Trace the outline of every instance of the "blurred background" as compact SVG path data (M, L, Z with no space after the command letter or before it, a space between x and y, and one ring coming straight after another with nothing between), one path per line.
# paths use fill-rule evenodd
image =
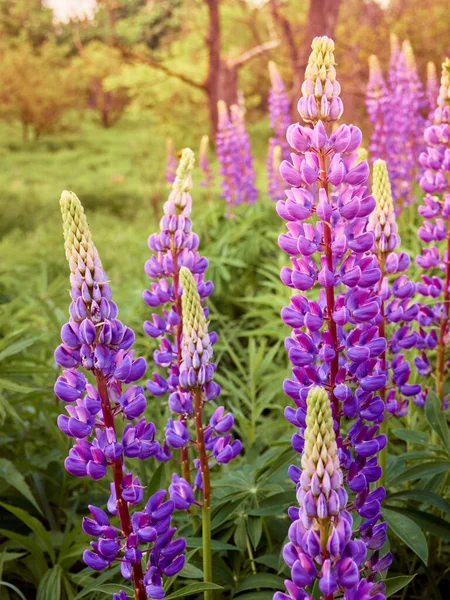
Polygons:
M289 429L282 416L286 401L280 384L288 371L283 341L287 332L278 315L289 294L279 281L279 269L286 261L276 243L281 226L266 192L265 163L270 132L267 105L269 89L268 60L276 62L293 100L298 98L312 38L320 34L335 38L337 67L345 109L342 121L362 127L367 147L370 129L364 106L369 54L377 54L385 72L389 63L389 33L411 41L422 82L430 59L439 65L450 50L449 0L45 0L0 0L0 427L0 499L17 510L0 510L0 600L97 598L94 580L79 558L87 543L79 524L87 503L105 503L106 486L72 478L62 468L70 443L55 425L60 410L52 390L58 372L52 356L68 311L68 270L64 255L58 200L63 189L73 190L82 201L123 321L137 331L137 351L151 359L155 344L142 334L142 321L150 315L140 296L148 284L142 267L149 256L146 237L156 230L169 189L165 176L167 137L172 138L176 151L189 145L197 154L202 135L210 134L210 158L215 177L211 204L200 183L200 170L194 171L194 229L201 237L201 251L210 261L208 276L216 285L211 301L213 327L219 331L217 357L224 401L236 414L236 429L246 448L240 465L233 467L239 503L218 522L215 534L243 552L223 555L216 562L228 599L257 567L275 589L280 585L278 554L287 526L284 509L294 500L292 485L287 481L286 466L292 460ZM241 205L233 222L225 218L214 148L218 100L245 103L260 196L255 206ZM414 212L403 211L399 230L413 256L419 249ZM150 491L166 484L164 469L147 460L140 475ZM429 579L421 570L407 598L420 598ZM162 427L166 419L164 400L150 405L152 419ZM397 555L391 572L408 573L408 558L404 546ZM431 519L420 524L433 535L442 535L442 526ZM439 543L449 546L450 526ZM220 496L221 481L214 492Z

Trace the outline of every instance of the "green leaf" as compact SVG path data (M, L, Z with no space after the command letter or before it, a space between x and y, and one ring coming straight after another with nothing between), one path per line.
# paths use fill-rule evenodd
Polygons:
M443 443L447 451L450 453L450 434L449 427L443 412L440 401L436 394L433 392L428 392L427 399L425 405L425 416L432 429L436 432Z
M61 586L63 570L60 565L55 565L54 567L48 570L41 579L40 582L37 593L37 600L59 600L61 596Z
M234 502L228 502L223 506L214 514L211 525L211 529L215 529L225 522L235 511L244 500L245 499L241 499Z
M238 551L239 549L234 545L217 540L211 539L211 546L212 550L221 551L227 550L231 550ZM188 548L203 548L203 542L201 537L186 537L186 543Z
M10 485L13 487L27 499L38 511L42 516L42 512L22 474L17 469L11 461L0 457L0 478L5 480Z
M13 514L32 530L36 535L39 540L43 543L53 563L55 562L55 552L53 544L48 533L40 521L39 521L34 517L30 515L25 511L19 508L0 502L0 506L1 506Z
M203 570L191 564L187 563L185 565L179 574L180 577L183 577L189 579L202 579L203 577Z
M447 541L450 541L450 523L431 513L431 511L426 512L410 508L390 507L400 514L404 515L412 520L422 529L437 537L439 537Z
M17 587L12 584L8 583L9 582L0 581L0 586L4 586L8 588L13 590L20 598L22 600L27 600L25 596L23 594Z
M436 507L449 514L450 514L450 503L439 495L431 491L420 489L413 489L409 490L405 490L389 495L386 501L409 499Z
M242 581L238 585L234 590L234 594L237 594L243 591L250 590L254 590L258 588L283 589L284 585L284 580L279 576L268 573L260 573L258 574L253 574L247 577Z
M91 588L90 591L95 592L99 592L107 594L111 594L118 593L122 590L129 594L133 596L134 592L133 588L131 588L122 584L115 584L112 583L108 584L104 584L98 587Z
M272 600L273 598L273 592L270 592L261 591L257 592L252 592L243 594L236 597L234 598L237 600Z
M41 571L45 571L48 567L44 554L41 548L31 537L16 533L8 530L0 529L0 535L5 537L15 542L22 547L29 551Z
M414 578L416 574L409 576L399 576L390 578L385 580L386 590L386 597L392 596L393 594L407 586Z
M213 583L201 582L190 584L189 585L167 596L166 596L164 600L174 600L177 598L182 598L186 596L196 594L208 590L222 590L223 587Z
M435 461L428 461L415 465L404 468L397 476L388 481L389 487L394 486L404 481L419 479L430 477L439 473L444 473L450 469L450 461L437 460Z
M261 538L262 532L262 521L260 517L255 517L249 516L247 523L247 527L250 538L254 549L256 550Z
M419 526L409 518L394 511L384 508L383 511L383 516L389 527L407 546L413 550L422 561L427 565L428 557L428 547L426 538Z
M98 589L105 582L112 578L119 573L120 569L120 564L111 568L104 572L100 575L93 581L91 579L92 570L87 569L84 574L81 578L76 580L78 585L84 587L77 595L74 600L79 600L83 598L89 594L97 588ZM88 583L86 586L85 579L88 578Z
M412 430L404 429L394 429L390 431L394 436L401 440L414 443L420 445L427 446L429 443L429 438L425 433Z

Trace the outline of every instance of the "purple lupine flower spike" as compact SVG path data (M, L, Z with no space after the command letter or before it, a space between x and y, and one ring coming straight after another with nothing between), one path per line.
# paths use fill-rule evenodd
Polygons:
M426 108L426 98L418 74L413 52L409 42L405 40L400 50L395 42L391 65L391 72L395 71L395 77L391 77L391 104L392 108L390 123L391 137L388 149L387 162L391 179L393 196L397 215L406 206L414 200L413 191L413 184L417 175L417 161L423 145L422 141L425 122L422 113Z
M203 300L212 292L213 286L212 281L205 281L204 276L209 261L198 253L199 238L192 230L191 212L192 200L190 193L192 186L192 171L194 164L194 155L192 150L185 148L182 153L175 180L168 200L164 206L164 214L160 223L160 232L151 235L148 241L149 247L153 254L145 266L146 273L153 281L150 289L144 291L143 300L153 309L163 306L162 314L153 314L152 321L144 322L144 329L148 335L160 340L159 348L154 352L155 363L167 372L167 376L155 372L147 384L148 391L155 396L169 394L169 407L179 420L178 424L171 420L172 425L166 430L166 457L170 458L171 452L169 446L180 449L184 479L190 484L190 468L187 443L190 437L184 433L186 423L193 411L192 396L188 389L182 388L179 381L180 367L182 359L182 317L181 290L179 282L180 267L185 266L192 271L200 294ZM211 386L209 398L213 399L218 394L219 386ZM180 430L182 435L175 438L175 430ZM176 444L181 440L185 440L183 444Z
M219 172L222 178L222 192L221 197L224 198L227 204L227 216L233 219L234 215L235 206L242 201L240 188L241 182L239 164L235 159L239 154L239 142L236 130L230 119L227 106L224 101L218 101L218 126L216 140L217 156L220 167Z
M389 94L378 59L375 55L371 55L369 59L369 79L367 89L366 102L367 112L370 120L374 127L371 138L369 148L371 159L372 161L386 156L388 151L389 127L390 99Z
M435 63L431 62L427 62L427 75L426 92L426 96L428 104L428 126L432 124L433 119L440 87Z
M170 513L162 529L142 538L135 527L136 513L131 510L143 500L143 488L138 479L129 472L124 473L124 457L138 457L142 459L160 452L159 444L154 440L155 426L142 417L136 424L127 424L122 438L117 436L115 422L116 416L131 421L142 415L146 405L142 387L133 384L144 375L146 368L145 359L135 357L132 347L134 340L134 332L118 320L118 310L111 298L111 290L89 230L83 208L77 196L70 192L63 192L60 202L63 219L66 255L70 268L71 293L70 320L61 330L62 344L55 350L55 361L65 368L55 385L55 393L60 399L69 403L66 407L69 416L59 415L58 425L65 434L77 439L65 462L66 469L75 476L88 476L95 480L101 479L111 467L113 478L108 509L111 514L119 516L120 527L113 526L104 510L94 506L89 506L92 517L83 520L83 530L95 539L83 555L84 562L94 570L102 570L115 561L120 561L123 576L133 579L136 600L147 600L140 544L145 543L147 552L153 548L148 543L156 543L170 526ZM91 371L96 383L88 384L86 377L79 369ZM161 575L165 573L163 566L159 564L158 571ZM118 597L123 600L122 591Z
M172 138L166 138L166 179L168 183L172 184L175 180L177 164L177 160L175 154L174 144Z
M442 66L441 84L433 117L433 124L426 129L425 134L426 151L420 155L420 162L424 172L420 180L420 185L425 192L424 205L419 207L419 214L425 219L418 231L419 237L424 244L421 255L416 258L417 264L427 272L417 286L417 291L432 301L422 304L418 320L421 326L419 330L422 354L415 358L415 364L421 374L428 374L432 369L426 350L436 348L437 358L435 368L436 392L444 409L449 400L445 397L444 384L448 370L448 364L444 358L449 341L450 307L450 84L450 59L447 58ZM424 392L422 404L426 397ZM445 273L442 278L440 272Z
M271 82L271 86L268 103L269 105L270 125L274 134L269 140L269 146L267 160L268 194L272 199L276 201L284 197L284 186L281 178L279 174L279 167L281 161L289 158L289 146L286 140L286 131L290 123L290 102L281 76L275 64L271 61L269 64L269 71Z
M287 140L295 152L280 167L281 174L290 187L286 192L286 199L277 203L277 212L287 223L287 233L279 236L279 245L291 256L291 266L282 268L281 277L284 284L293 289L290 305L282 309L281 318L293 329L285 344L293 366L291 379L284 383L284 391L296 404L286 409L285 416L297 429L292 439L292 447L300 454L305 447L305 432L308 392L318 386L325 388L333 419L339 463L345 485L354 495L352 501L339 507L340 510L356 510L362 518L359 540L354 540L352 548L356 555L338 564L328 557L322 557L320 570L314 560L321 552L316 529L307 535L307 544L303 547L303 528L297 539L303 553L287 586L291 598L308 598L304 589L317 576L320 581L319 587L327 600L343 593L345 599L358 585L363 589L365 579L360 579L359 557L372 550L379 551L386 535L386 525L377 523L381 516L380 504L385 494L383 487L370 490L381 474L376 455L387 443L386 436L378 432L378 423L383 420L384 406L377 392L386 386L387 378L377 361L386 349L386 339L380 337L377 324L382 304L377 291L381 273L377 258L371 253L375 240L375 234L367 229L369 216L376 206L375 199L367 193L368 163L359 157L358 148L362 139L361 131L353 126L340 125L332 133L327 131L328 124L339 119L343 110L334 64L334 42L326 37L313 40L299 112L313 127L308 128L295 124L288 127ZM318 517L326 516L330 508L314 482L318 502L310 494L301 499L311 512L316 511ZM344 518L332 544L340 544L340 539L346 539L349 522ZM361 569L370 580L375 575L370 565ZM317 301L304 293L317 286ZM351 419L351 426L340 429L341 419ZM294 467L291 471L294 481L300 481L300 474ZM296 522L300 513L291 508L290 517ZM331 510L336 508L335 497L332 493ZM311 527L310 521L301 522L303 527Z
M246 128L244 116L245 112L244 106L236 104L230 107L231 119L233 125L238 139L239 155L233 158L238 164L237 166L240 180L241 196L240 202L245 202L252 205L258 198L258 191L255 185L256 174L253 164L253 159L250 138Z
M199 165L202 172L203 178L199 185L206 187L208 199L208 203L212 203L212 186L214 178L210 163L208 156L209 146L209 137L205 134L201 139L199 155Z
M419 345L420 338L412 328L412 322L417 319L419 312L419 305L411 302L416 290L415 284L409 280L404 272L410 265L410 256L403 252L397 253L397 249L400 244L388 171L385 161L379 159L374 162L372 192L376 202L376 207L369 217L368 229L375 233L375 245L373 249L378 258L382 274L379 284L379 296L381 300L381 312L378 325L380 338L386 338L387 344L386 349L379 358L379 369L386 374L390 383L389 388L383 388L379 393L385 408L384 419L380 426L381 433L387 434L387 425L388 413L403 417L408 411L409 397L418 398L422 392L421 385L408 383L411 372L411 367L404 354L405 349ZM387 452L387 446L380 452L380 465L383 471L381 483L385 485ZM395 332L388 336L386 331L389 324L395 324Z

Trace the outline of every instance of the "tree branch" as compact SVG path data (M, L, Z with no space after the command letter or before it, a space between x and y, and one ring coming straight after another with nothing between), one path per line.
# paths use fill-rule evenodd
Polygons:
M134 52L123 46L116 41L113 46L121 51L122 56L125 60L132 61L147 65L153 68L161 71L168 75L168 76L176 78L190 86L203 91L206 91L206 86L205 82L197 81L191 78L185 74L172 69L164 64L154 60L149 57L143 56Z
M279 46L280 44L280 40L270 40L243 53L236 59L231 59L230 62L231 66L237 67L241 66L255 57L259 56L267 51Z

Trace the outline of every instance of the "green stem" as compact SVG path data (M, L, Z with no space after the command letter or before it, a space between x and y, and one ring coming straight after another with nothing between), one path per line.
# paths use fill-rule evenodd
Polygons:
M204 436L202 412L204 400L201 390L198 388L193 391L194 401L194 419L196 431L196 442L198 453L203 486L202 519L203 570L204 572L204 582L212 582L212 567L211 544L211 492L209 466L206 451ZM212 591L207 589L204 593L204 600L212 600Z
M246 539L246 544L249 557L253 574L257 573L256 565L255 564L254 557L250 540L247 534Z
M203 506L202 511L202 534L203 556L203 566L204 582L212 582L212 565L211 542L211 511L210 506ZM212 590L206 590L204 593L204 600L212 600Z
M387 443L386 446L380 451L379 456L379 464L382 469L382 474L380 480L380 485L386 488L386 479L387 457ZM384 418L381 424L380 423L379 433L387 435L388 430L388 426L387 411L384 411Z

